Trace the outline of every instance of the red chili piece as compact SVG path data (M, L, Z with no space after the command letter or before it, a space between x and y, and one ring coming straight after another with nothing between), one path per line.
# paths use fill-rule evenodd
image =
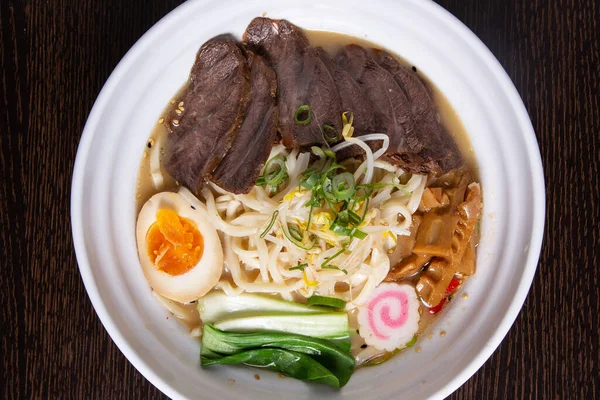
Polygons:
M445 292L445 295L448 295L455 291L459 285L461 281L458 277L454 277L453 278L450 282ZM433 307L429 308L428 312L431 314L436 314L440 312L446 302L446 298L443 298L438 305L437 305Z

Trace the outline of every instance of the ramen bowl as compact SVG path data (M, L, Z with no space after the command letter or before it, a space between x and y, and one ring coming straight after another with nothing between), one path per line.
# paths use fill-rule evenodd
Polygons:
M161 20L138 41L114 70L96 101L83 132L75 164L72 187L71 212L74 242L81 275L97 314L119 349L148 380L170 397L186 399L212 397L225 399L248 398L300 398L327 397L360 399L400 397L408 399L443 398L458 388L484 363L505 336L523 304L535 272L541 246L545 208L543 173L538 146L527 112L513 84L496 59L475 35L445 10L430 1L334 1L304 3L263 0L248 2L206 0L186 2ZM154 300L138 259L135 236L137 176L144 144L166 104L187 79L196 51L209 38L227 31L239 38L251 19L264 14L272 18L285 18L305 29L338 32L368 40L390 50L417 66L446 97L464 124L474 150L485 198L476 273L463 287L466 295L454 300L425 338L384 364L357 370L348 384L341 391L281 377L276 373L236 367L200 368L198 342Z

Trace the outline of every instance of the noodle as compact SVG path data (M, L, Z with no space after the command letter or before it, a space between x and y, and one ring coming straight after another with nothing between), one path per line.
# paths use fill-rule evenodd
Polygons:
M268 187L255 186L249 194L224 193L213 184L202 190L208 219L223 235L224 258L227 271L217 286L228 294L238 294L244 292L261 292L276 293L287 299L292 299L294 293L305 298L315 294L336 296L349 302L348 307L353 307L367 296L369 292L383 280L390 268L387 252L393 245L387 235L408 235L412 217L418 206L426 183L426 176L412 175L405 185L399 185L399 179L405 172L400 168L378 159L390 143L384 134L372 134L354 138L349 136L331 150L338 151L350 145L359 145L366 153L366 160L360 164L354 173L355 178L366 184L373 182L375 188L368 202L358 202L353 210L365 216L359 228L367 236L363 239L339 235L330 230L333 216L330 209L314 207L311 211L307 204L311 200L312 192L299 186L303 172L310 168L328 168L333 161L324 155L310 164L310 153L286 149L279 145L273 147L271 157L284 157L288 178L273 194ZM367 140L383 140L383 147L373 154L366 144ZM305 232L303 240L296 242L292 240L290 225L294 225L297 232ZM320 243L316 245L307 240L311 235ZM349 160L348 166L358 164ZM261 237L266 228L270 230Z

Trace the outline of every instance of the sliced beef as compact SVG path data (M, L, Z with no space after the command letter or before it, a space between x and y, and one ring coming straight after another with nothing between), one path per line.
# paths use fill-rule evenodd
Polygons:
M460 166L463 162L460 152L453 139L443 125L439 122L435 105L428 89L416 73L399 62L395 57L383 50L373 50L374 58L378 64L390 72L404 92L411 103L419 140L422 144L420 155L423 159L422 164L427 171L440 175Z
M308 40L300 28L285 20L276 20L260 17L255 19L249 24L243 38L253 50L265 57L277 74L278 86L279 128L284 144L289 147L300 147L323 144L323 126L330 126L339 136L341 132L341 117L340 98L333 79L314 48L310 46ZM296 114L301 106L308 106L310 110L310 122L306 124L296 123ZM300 120L306 120L306 112L299 115Z
M243 123L237 133L236 138L230 150L209 178L223 189L233 193L248 193L253 187L260 172L270 153L276 135L277 127L278 111L276 102L277 82L275 73L265 62L263 58L248 51L248 62L251 68L250 82L251 86L250 95Z
M175 103L176 110L169 117L169 127L171 131L168 138L166 168L177 181L195 191L199 188L203 180L218 164L230 148L242 121L250 89L249 77L250 73L246 58L231 36L222 34L206 42L199 50L190 74L188 85L180 99Z
M377 132L377 119L371 102L361 87L350 75L350 74L334 62L329 54L323 48L316 48L317 53L332 76L340 97L341 111L354 114L354 136ZM344 159L358 156L365 153L357 146L352 146L338 152L337 159ZM369 142L369 144L375 144L375 142Z
M337 55L335 61L338 66L346 71L358 84L362 88L373 108L377 119L377 130L387 134L390 138L389 148L406 157L401 166L408 170L415 170L415 166L419 165L420 159L417 154L422 150L422 146L414 134L415 130L413 116L411 110L411 105L405 94L390 73L374 61L367 49L355 44L351 44L344 47ZM381 143L377 142L376 148L381 148Z

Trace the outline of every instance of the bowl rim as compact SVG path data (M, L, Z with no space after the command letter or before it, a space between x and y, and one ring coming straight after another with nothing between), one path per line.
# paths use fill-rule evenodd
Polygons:
M416 4L427 12L444 21L470 47L475 51L488 68L505 93L516 117L523 136L531 172L533 185L531 194L533 199L532 233L522 276L508 310L488 342L463 370L456 374L450 381L431 396L436 398L448 396L466 382L488 359L497 348L518 316L532 283L538 264L544 234L546 202L544 177L541 156L534 130L527 111L517 90L507 73L493 54L477 36L465 25L448 11L431 0L421 1ZM84 128L79 143L73 170L70 201L72 233L77 262L84 285L91 302L101 322L118 348L140 373L162 392L171 398L184 398L179 391L160 377L138 356L115 323L101 297L91 269L84 240L82 218L83 183L85 172L85 166L100 116L117 84L137 57L168 27L175 21L185 16L190 8L201 6L199 1L190 1L180 5L164 16L136 41L121 60L110 75L95 101Z

